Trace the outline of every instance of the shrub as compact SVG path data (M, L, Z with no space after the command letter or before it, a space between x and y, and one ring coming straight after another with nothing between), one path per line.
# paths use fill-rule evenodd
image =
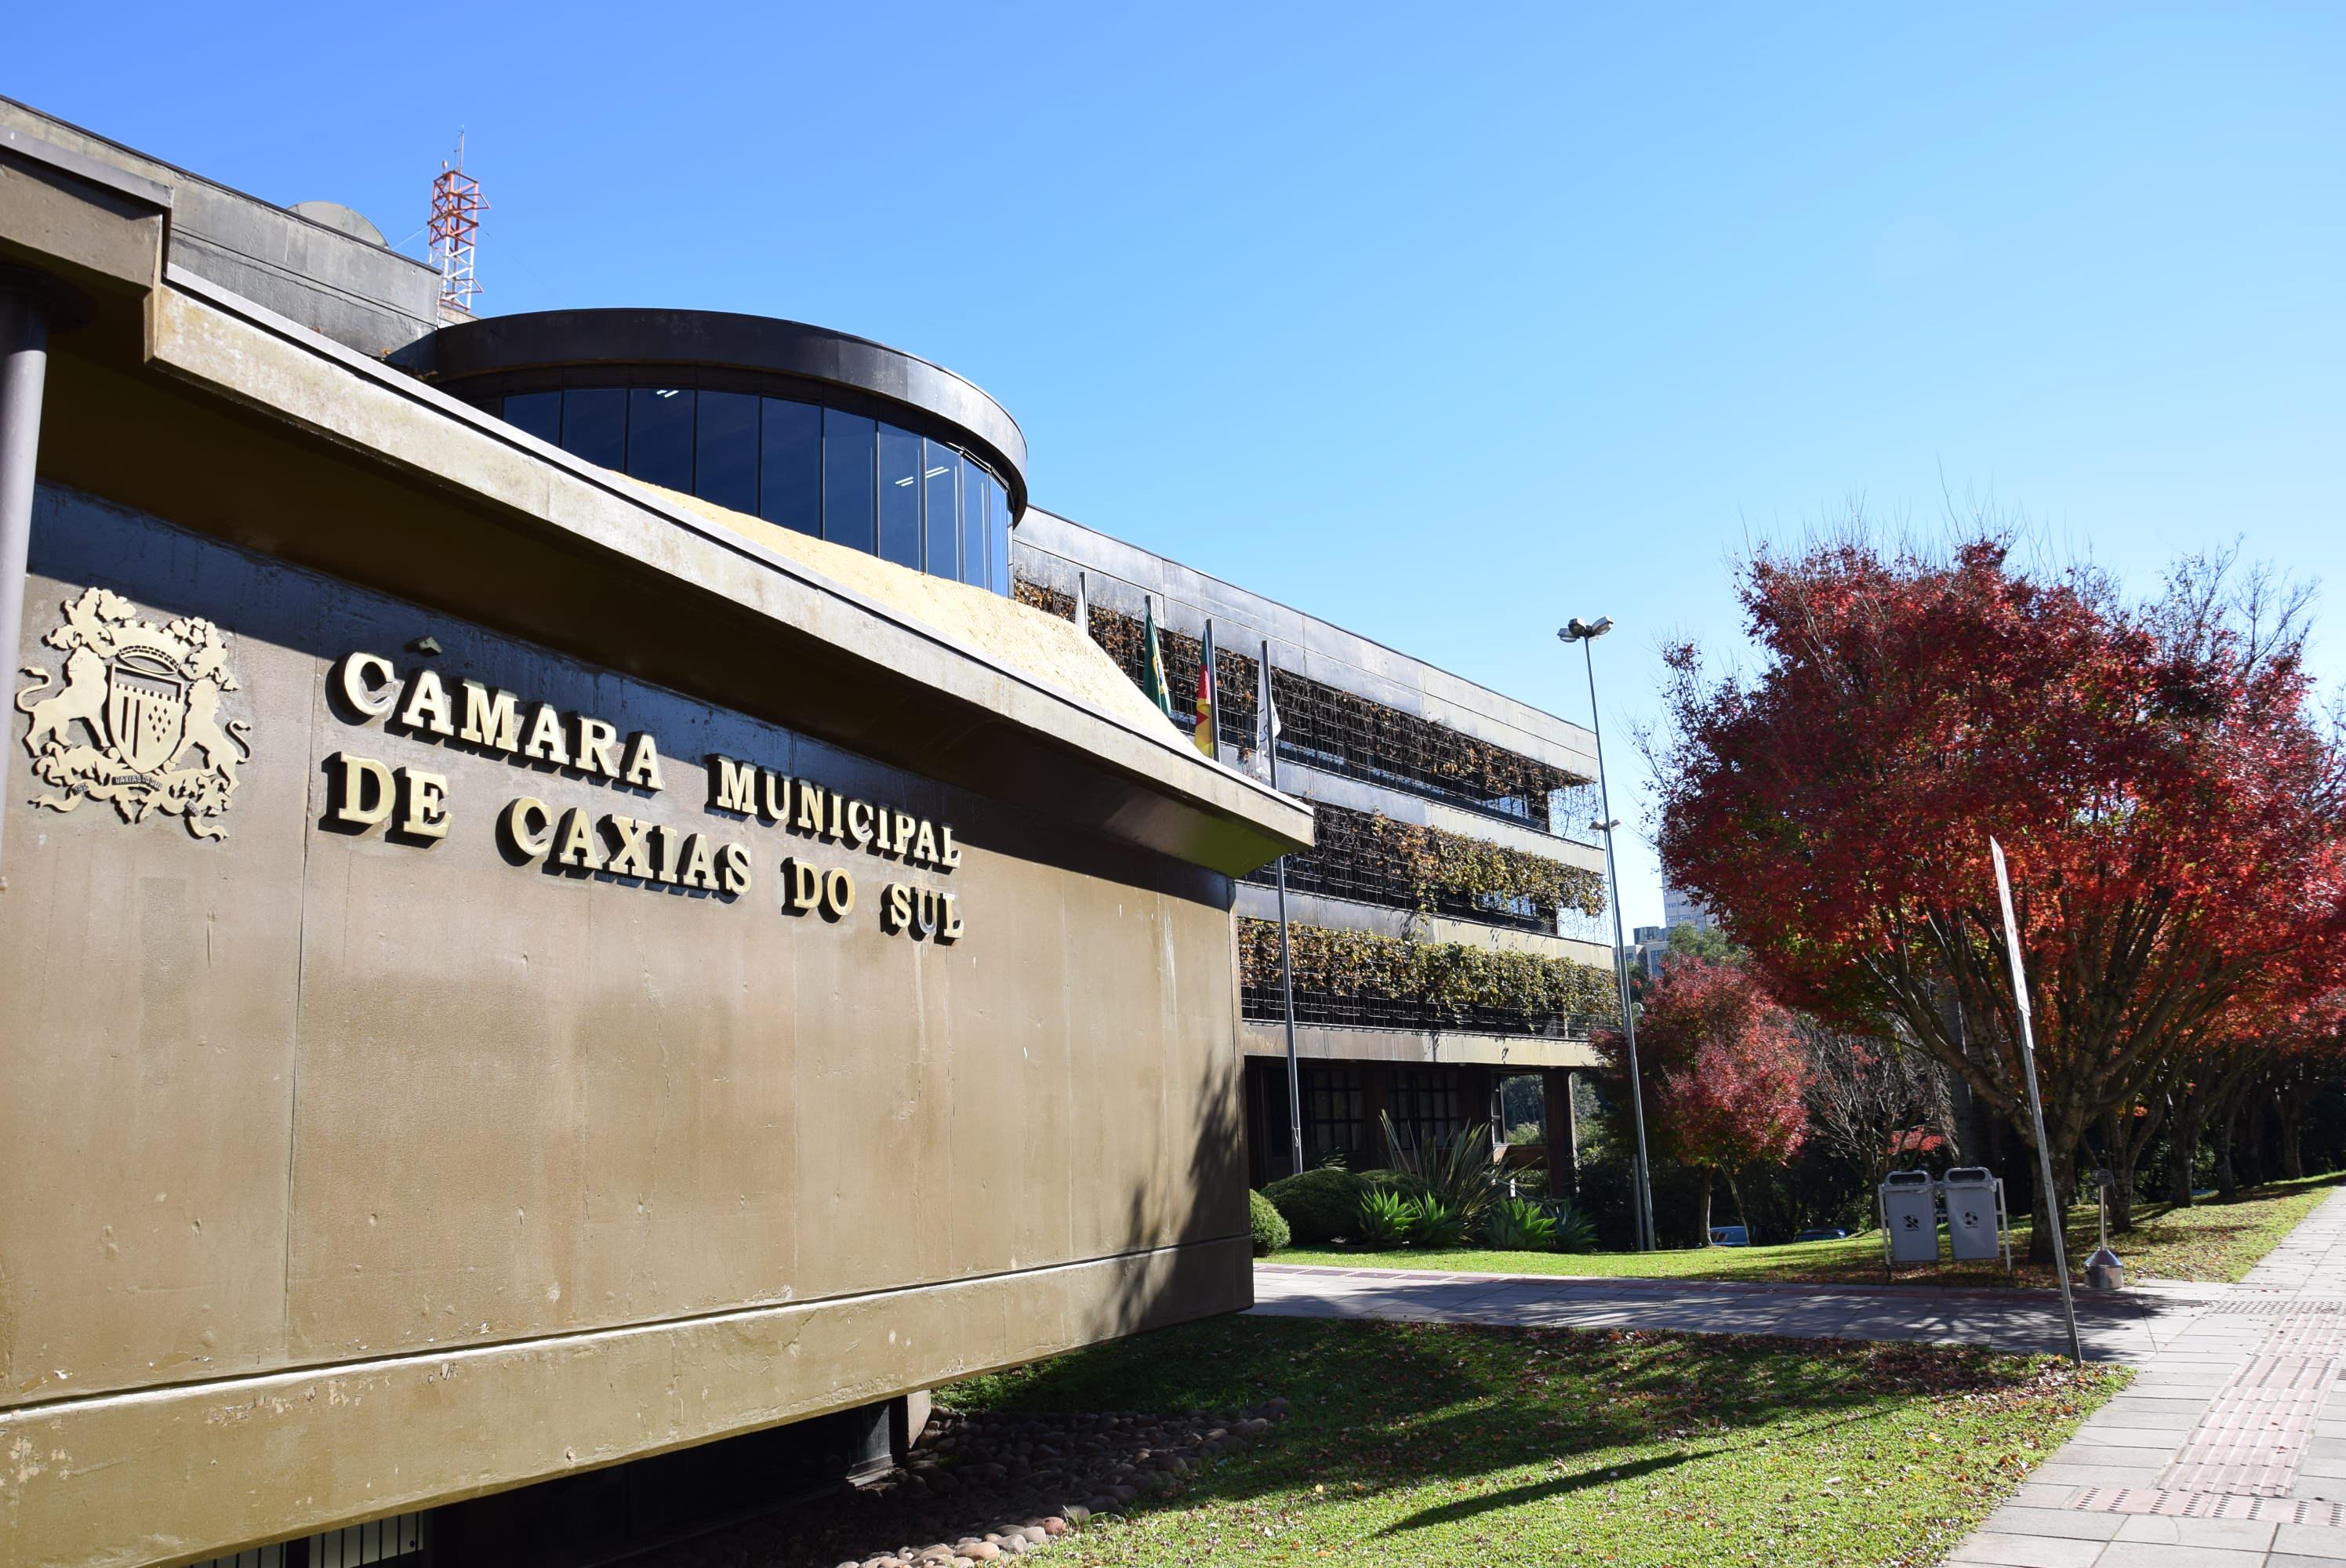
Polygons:
M1323 1243L1358 1232L1362 1201L1369 1185L1362 1177L1340 1168L1325 1167L1311 1170L1270 1183L1262 1192L1289 1226L1293 1241L1305 1245Z
M1357 1224L1362 1238L1374 1246L1391 1247L1407 1245L1415 1227L1419 1203L1390 1189L1379 1187L1366 1191L1360 1200Z
M1542 1205L1523 1198L1510 1197L1494 1204L1484 1218L1484 1234L1491 1246L1501 1250L1544 1250L1554 1245L1557 1224Z
M1560 1253L1583 1253L1596 1250L1599 1238L1597 1228L1592 1218L1578 1206L1566 1199L1553 1199L1540 1206L1552 1228L1549 1245Z
M1250 1190L1249 1196L1250 1230L1253 1254L1258 1257L1270 1255L1289 1246L1291 1238L1290 1227L1275 1206L1260 1191Z
M1437 1196L1430 1196L1408 1201L1412 1245L1429 1250L1454 1250L1464 1245L1466 1231L1464 1220L1458 1211Z

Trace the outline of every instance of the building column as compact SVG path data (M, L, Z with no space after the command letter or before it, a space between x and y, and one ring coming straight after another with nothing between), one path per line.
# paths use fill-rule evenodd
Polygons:
M1546 1152L1552 1196L1577 1194L1577 1133L1571 1070L1546 1067L1542 1072Z
M5 655L7 689L13 694L22 630L35 483L53 296L37 274L0 271L0 655ZM5 887L5 843L0 841L0 890ZM0 800L0 833L5 833L5 800ZM5 780L6 762L0 759L0 780Z

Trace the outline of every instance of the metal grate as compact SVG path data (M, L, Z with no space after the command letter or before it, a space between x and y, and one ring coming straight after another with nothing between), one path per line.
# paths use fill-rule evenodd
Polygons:
M1589 825L1597 812L1596 792L1592 780L1291 671L1274 669L1272 685L1281 723L1280 759L1515 822L1587 845L1601 841ZM1230 647L1217 647L1215 663L1219 739L1243 752L1254 745L1260 661ZM1137 683L1146 687L1145 623L1095 603L1086 609L1090 636ZM1159 626L1159 650L1179 726L1188 729L1202 655L1201 640ZM1018 600L1066 620L1076 615L1073 597L1023 577L1014 586Z
M2346 1526L2346 1504L2222 1492L2178 1491L2161 1488L2119 1488L2088 1487L2069 1505L2072 1511L2338 1528Z
M1287 857L1286 874L1290 891L1351 900L1393 909L1416 911L1423 901L1433 912L1445 917L1544 934L1557 934L1559 922L1556 901L1540 901L1529 896L1506 899L1477 897L1438 887L1421 891L1402 856L1370 830L1374 815L1320 801L1314 805L1315 847ZM1246 881L1268 886L1275 882L1275 865L1267 865L1248 875Z
M428 1563L432 1532L430 1512L417 1511L206 1560L191 1568L370 1568L375 1564L393 1564L405 1568Z

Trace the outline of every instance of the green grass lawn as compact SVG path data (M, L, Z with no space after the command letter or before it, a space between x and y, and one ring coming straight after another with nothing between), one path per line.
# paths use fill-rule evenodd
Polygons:
M1922 1564L1935 1562L2129 1375L2120 1369L1921 1345L1237 1317L1096 1347L1031 1368L950 1385L936 1395L948 1407L1031 1411L1219 1409L1285 1396L1290 1413L1263 1445L1212 1461L1175 1492L1141 1502L1125 1518L1102 1520L1051 1550L1050 1561L1072 1565L1395 1561L1438 1563Z
M1384 1250L1362 1248L1295 1248L1278 1254L1274 1261L1473 1272L1849 1283L1883 1282L1880 1233L1872 1231L1844 1240L1752 1247L1710 1247L1649 1254ZM2233 1205L2205 1204L2186 1209L2152 1206L2139 1213L2136 1231L2112 1239L2130 1278L2203 1282L2236 1282L2346 1176L2335 1174L2260 1188ZM2006 1278L2000 1266L1944 1264L1936 1267L1902 1266L1899 1280L2000 1285ZM2073 1274L2097 1242L2096 1210L2080 1207L2069 1215L2066 1237ZM2019 1282L2051 1287L2050 1268L2033 1268L2025 1261L2032 1221L2017 1216L2013 1247Z

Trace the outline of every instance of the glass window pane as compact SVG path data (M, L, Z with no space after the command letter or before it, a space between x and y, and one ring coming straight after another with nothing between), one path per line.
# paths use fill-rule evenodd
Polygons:
M933 442L925 442L923 469L926 551L923 569L930 574L955 579L959 576L961 524L957 503L959 460L956 453Z
M629 397L627 472L635 476L659 486L688 493L692 489L695 394L693 388L631 388Z
M986 581L984 536L986 507L985 495L994 482L981 467L964 457L963 463L964 543L959 576L963 581L983 586Z
M1010 564L1009 540L1010 527L1006 491L997 484L989 487L988 560L989 584L995 594L1006 596L1010 593L1009 573Z
M812 535L821 536L821 411L814 405L767 397L762 402L760 515L771 522Z
M874 464L877 424L873 419L825 410L823 426L823 538L869 553L876 553Z
M879 427L880 504L879 540L881 555L885 558L918 570L921 563L920 513L921 438L884 423Z
M563 394L558 390L509 395L504 399L502 417L508 423L527 433L550 443L558 443Z
M752 393L703 391L699 393L695 434L694 492L700 497L734 510L754 514L758 506L759 399Z
M622 467L626 457L627 390L619 388L567 388L563 393L561 443L564 449L586 461L614 468Z

